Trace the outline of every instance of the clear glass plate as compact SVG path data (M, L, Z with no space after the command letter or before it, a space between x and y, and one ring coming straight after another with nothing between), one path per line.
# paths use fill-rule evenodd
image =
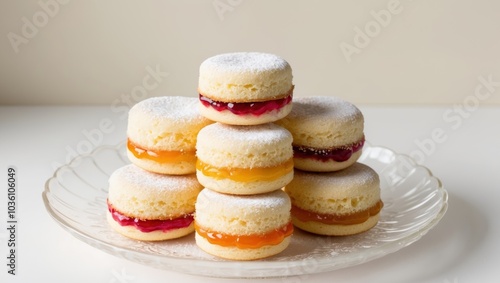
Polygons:
M379 223L372 229L364 233L346 237L333 237L317 236L295 229L290 246L283 252L275 256L262 260L246 262L224 260L209 255L198 249L195 243L193 234L180 239L154 243L137 241L123 237L109 228L105 218L108 177L115 169L129 163L125 153L125 143L114 146L103 146L96 149L89 155L79 156L66 165L59 168L47 182L42 196L48 213L64 228L77 238L105 252L139 263L162 269L204 276L243 278L270 277L280 277L324 272L360 264L383 256L396 251L418 240L440 221L447 209L447 193L438 179L427 169L418 165L409 157L397 154L389 149L366 144L359 161L372 167L380 175L382 198L385 204L381 214Z

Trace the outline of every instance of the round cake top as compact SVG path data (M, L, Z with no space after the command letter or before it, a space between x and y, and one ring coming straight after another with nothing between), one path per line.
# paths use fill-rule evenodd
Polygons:
M154 97L146 99L134 105L129 112L127 132L128 137L135 143L147 149L170 150L194 150L196 142L196 136L201 128L213 122L200 115L197 108L198 99L194 97L168 96L162 97Z
M179 192L182 193L192 188L198 188L201 186L198 182L194 174L184 175L170 175L153 173L142 169L132 164L128 164L114 171L109 178L110 187L108 192L112 195L115 190L123 190L123 187L128 187L133 188L133 194L138 196L144 194L158 193L165 194L175 193Z
M291 201L287 194L281 190L277 190L269 193L254 195L247 195L243 196L223 194L207 189L203 189L198 196L196 204L196 212L195 219L198 225L211 230L236 235L244 235L264 233L284 226L290 222Z
M284 162L293 157L292 136L289 131L275 124L270 123L252 126L236 126L219 123L215 123L202 128L198 134L196 148L198 158L203 162L220 167L246 168L275 166Z
M291 205L289 197L282 190L278 190L268 193L253 195L235 195L219 193L209 189L203 189L198 198L199 208L205 205L208 205L204 209L214 210L213 211L222 209L230 211L238 210L240 214L244 210L246 214L260 214L265 211L267 213L287 213L290 211Z
M137 116L142 118L146 117L151 121L168 121L177 124L181 124L201 122L206 119L199 114L197 107L198 99L194 97L172 96L162 96L160 97L153 97L140 101L131 108L129 112L129 118L133 119Z
M304 184L309 184L309 186L314 187L314 192L323 193L330 191L341 194L344 196L364 190L379 189L379 176L373 169L366 165L361 163L354 163L354 164L345 169L333 172L323 172L319 173L302 171L296 170L296 176L298 180Z
M247 102L264 101L281 98L291 95L293 89L292 78L292 70L287 61L277 55L265 53L253 52L236 52L217 55L209 58L202 62L199 69L199 82L198 87L199 93L216 101L229 102Z
M278 124L288 129L292 134L294 138L294 145L306 146L318 148L329 148L348 145L358 142L364 137L364 118L360 110L353 104L337 97L331 96L314 96L310 97L295 97L292 111L286 117L276 122Z
M312 96L308 97L296 97L294 101L294 107L297 106L290 115L291 115L290 119L300 119L323 120L334 119L339 123L346 123L358 119L362 119L362 115L359 109L353 104L338 97L332 96Z
M231 125L220 123L215 123L201 129L198 138L205 138L201 142L209 142L208 138L216 142L219 146L227 141L228 143L239 142L243 142L254 146L280 144L287 144L292 142L292 137L289 131L284 128L272 123L260 124L262 125L244 126Z
M208 69L212 71L220 72L243 73L250 73L271 72L289 70L290 68L289 64L282 58L274 54L255 52L237 52L233 53L227 53L214 56L207 59L200 65L200 70Z

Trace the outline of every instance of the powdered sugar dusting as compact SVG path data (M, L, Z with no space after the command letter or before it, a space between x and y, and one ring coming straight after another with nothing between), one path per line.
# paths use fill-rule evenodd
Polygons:
M252 210L257 209L271 209L275 208L282 210L284 206L290 208L291 204L290 200L287 194L281 190L277 190L269 193L253 195L235 195L223 194L207 189L203 189L198 197L198 200L211 205L224 205L237 208L238 209Z
M294 98L294 104L291 112L287 117L287 119L322 119L333 119L341 121L352 121L358 119L363 118L361 111L353 104L340 98L332 96L312 96L310 97L298 97Z
M270 145L280 143L284 143L291 144L292 140L292 136L289 131L282 127L272 123L250 126L238 126L219 123L215 123L205 127L199 132L198 139L214 139L223 140L226 142L242 142L248 144L253 144Z
M166 175L153 173L142 169L132 164L130 164L122 167L113 172L110 178L110 182L114 179L122 180L120 182L127 182L142 188L149 189L176 191L181 191L191 187L200 187L195 174L185 175Z
M283 59L277 55L257 52L236 52L234 53L229 53L217 55L206 59L200 66L200 70L205 68L218 71L239 73L246 72L256 72L273 71L291 69L288 63Z
M177 121L180 123L189 123L206 119L199 114L197 106L198 102L198 98L193 97L171 96L164 96L160 97L154 97L146 99L136 104L130 109L130 114L135 112L150 116L154 120L161 119L167 119L173 121Z
M318 184L322 187L327 187L343 189L355 188L365 186L369 186L378 185L379 181L379 176L373 169L366 165L361 163L354 163L354 164L345 169L339 171L324 173L318 173L306 172L298 170L295 171L295 178L301 178L304 183L313 184Z

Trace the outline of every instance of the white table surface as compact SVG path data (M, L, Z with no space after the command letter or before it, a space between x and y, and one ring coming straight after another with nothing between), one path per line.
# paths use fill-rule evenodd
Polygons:
M285 278L261 279L262 282L431 282L439 283L500 282L500 187L500 107L483 107L458 115L452 106L428 106L414 107L392 106L369 106L359 105L365 116L365 133L368 141L374 145L383 145L401 153L422 152L417 143L432 137L432 132L441 128L440 142L435 142L435 149L424 155L423 162L442 182L449 193L449 209L442 221L419 241L397 252L361 265L326 273ZM87 139L83 133L98 128L102 120L110 119L113 130L102 135L102 141L96 141L96 145L117 143L125 140L126 118L124 112L112 110L110 106L62 107L13 107L1 106L0 111L0 179L1 185L0 206L2 225L0 232L0 267L0 282L214 282L248 282L256 280L206 278L155 269L112 256L76 239L57 224L46 212L41 197L45 182L52 174L56 165L63 164L72 156L69 152L82 145ZM12 165L18 169L18 228L17 241L18 247L16 276L7 274L7 233L5 228L7 219L7 168Z

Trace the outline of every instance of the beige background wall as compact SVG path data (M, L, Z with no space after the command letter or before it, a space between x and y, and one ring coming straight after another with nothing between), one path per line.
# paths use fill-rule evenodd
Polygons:
M467 102L475 92L489 89L483 81L489 81L491 91L500 85L500 1L402 0L350 1L260 0L138 1L94 1L66 0L14 1L0 0L0 104L101 104L116 107L133 103L148 96L177 95L196 96L198 66L205 58L220 53L234 51L260 51L276 53L289 61L293 69L297 95L337 95L356 103L438 104L458 104L463 103L500 104L500 90L481 95Z

